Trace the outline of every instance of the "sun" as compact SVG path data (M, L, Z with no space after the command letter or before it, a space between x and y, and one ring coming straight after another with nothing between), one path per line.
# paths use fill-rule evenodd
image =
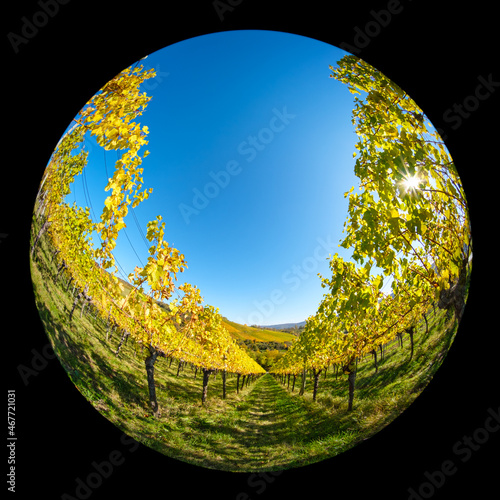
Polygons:
M420 178L415 174L416 175L406 177L403 181L403 185L405 188L406 192L410 191L414 191L418 189L419 189L420 183L422 182Z

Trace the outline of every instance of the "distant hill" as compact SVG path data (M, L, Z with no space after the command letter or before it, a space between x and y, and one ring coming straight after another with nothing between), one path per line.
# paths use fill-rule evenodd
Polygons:
M307 321L301 321L303 322L295 323L288 323L284 324L268 325L262 326L260 327L265 329L267 329L266 328L278 330L287 329L291 329L296 327L299 328L305 326L306 322Z
M266 329L265 327L259 328L239 324L228 320L224 317L223 322L226 329L234 338L245 340L245 339L254 340L257 342L280 342L293 341L296 337L290 333Z

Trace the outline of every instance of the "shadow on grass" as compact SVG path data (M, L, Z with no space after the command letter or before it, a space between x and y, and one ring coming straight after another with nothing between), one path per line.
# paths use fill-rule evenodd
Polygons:
M204 443L197 443L198 448L204 449L204 466L220 468L220 461L224 461L228 470L272 470L291 467L290 456L279 455L282 449L292 453L303 451L308 444L319 439L325 439L334 432L343 430L344 426L332 421L328 414L320 407L310 408L307 402L300 398L291 396L268 374L257 381L246 398L233 409L234 416L231 420L231 425L225 425L215 419L197 421L198 430L205 433ZM215 451L220 458L211 462L206 456ZM228 442L226 448L220 444Z

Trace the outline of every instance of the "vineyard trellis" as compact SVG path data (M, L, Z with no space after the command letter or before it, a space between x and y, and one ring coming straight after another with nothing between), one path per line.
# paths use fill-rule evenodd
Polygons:
M405 332L410 340L410 361L413 357L414 333L417 323L423 319L428 333L427 311L437 306L452 311L458 323L463 313L472 254L472 239L465 195L453 162L440 137L426 121L424 113L406 93L374 68L357 57L349 55L342 58L330 76L347 86L354 97L353 121L358 138L354 171L359 180L359 189L354 193L354 187L344 195L349 198L348 217L344 226L345 237L339 245L352 251L352 262L346 262L337 254L329 257L332 278L321 278L323 287L327 289L316 313L308 318L304 331L271 371L278 375L302 375L301 395L308 369L313 377L313 399L315 399L320 373L333 364L348 377L349 394L348 411L353 408L357 361L368 354L372 354L377 370L377 349L396 341L401 342ZM384 275L392 279L390 294L382 293ZM370 272L376 266L383 274Z
M246 376L265 372L235 341L225 329L218 309L204 303L199 289L187 283L176 287L177 274L187 267L184 255L164 241L165 224L160 216L147 224L146 240L150 243L148 261L128 276L131 287L129 291L117 277L118 267L113 253L119 232L126 227L125 218L128 212L148 197L153 188L143 189L141 162L149 153L140 149L147 144L148 129L135 121L143 112L150 98L140 90L141 83L155 75L154 70L143 71L142 65L125 70L107 83L82 109L74 119L74 124L61 140L52 155L41 183L35 206L34 219L39 222L39 230L33 237L31 252L32 256L43 234L48 234L59 266L56 280L63 269L68 276L67 288L73 283L73 304L68 320L70 324L78 303L82 301L81 316L86 305L109 327L122 331L122 337L116 351L117 356L124 341L130 339L146 351L145 363L150 405L155 415L159 410L155 391L154 366L158 357L176 357L202 369L204 373L202 403L206 401L208 376L218 370ZM97 143L106 150L124 150L115 163L115 169L105 188L107 196L98 222L91 219L89 208L70 205L65 201L76 176L84 172L89 153L83 148L86 133L95 136ZM100 245L95 249L91 237L94 232L99 236Z

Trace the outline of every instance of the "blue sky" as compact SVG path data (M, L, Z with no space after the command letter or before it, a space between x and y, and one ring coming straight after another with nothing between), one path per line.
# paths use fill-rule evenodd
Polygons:
M347 259L350 253L338 247L347 213L346 191L358 184L353 172L356 136L351 121L353 98L344 85L329 77L330 69L346 52L322 42L294 34L253 30L221 32L188 39L151 54L141 62L146 69L155 68L157 77L144 83L143 89L153 97L139 122L149 127L149 155L143 162L145 187L153 187L153 194L126 217L127 229L120 233L115 257L126 274L147 261L147 247L139 228L145 233L146 223L161 214L166 224L166 240L186 255L188 269L179 276L179 284L186 281L199 287L206 303L218 307L222 315L240 323L265 325L302 321L315 312L323 293L317 273L328 275L327 255L337 252ZM89 200L98 218L105 197L106 167L110 176L118 154L114 151L104 152L90 137L86 144L90 152L85 174L76 179L70 199L85 207Z

